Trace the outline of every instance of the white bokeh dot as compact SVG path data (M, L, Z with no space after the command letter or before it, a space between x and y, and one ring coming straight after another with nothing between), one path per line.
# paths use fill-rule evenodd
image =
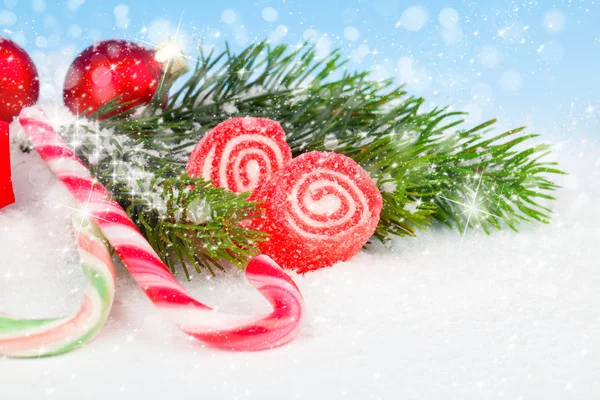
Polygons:
M222 21L227 24L232 24L236 21L237 17L237 16L234 10L230 9L227 9L222 12L221 17Z
M56 47L60 44L61 38L58 34L54 33L48 36L48 42L47 40L48 47Z
M125 4L119 4L114 8L113 13L116 18L127 18L129 15L129 7Z
M43 20L44 26L44 27L49 29L53 29L57 27L57 21L55 17L51 15L46 15Z
M52 84L48 83L44 83L40 85L40 97L43 99L54 99L54 98L56 94L56 89Z
M397 63L398 79L401 83L405 83L411 85L413 89L424 90L429 87L431 80L428 74L424 69L418 68L412 56L403 56L398 59Z
M126 29L128 26L131 20L129 16L129 7L125 4L118 4L113 11L113 15L115 16L115 20L116 26L122 29Z
M389 65L387 64L379 64L373 65L370 70L370 78L376 81L382 81L388 79L392 77L393 65Z
M13 34L13 40L22 47L24 47L26 46L28 42L24 32L20 31Z
M287 26L283 25L278 25L275 31L277 34L278 35L282 37L286 36L288 32L288 30Z
M99 41L103 39L103 35L101 31L100 30L96 28L91 28L93 29L89 29L86 31L87 35L86 36L90 38L94 41Z
M110 84L112 80L112 74L111 70L103 66L95 68L92 72L92 80L94 84L100 87L104 87Z
M322 59L328 56L331 52L331 41L326 37L321 37L316 41L315 50L315 54L317 58L318 59Z
M424 7L420 6L413 6L404 10L396 26L402 27L408 31L417 31L421 29L427 22L429 17L427 11Z
M7 10L2 10L4 11L0 11L0 26L5 25L5 26L9 26L13 25L17 22L17 18L16 14L12 12Z
M47 48L48 46L48 41L46 37L42 36L38 36L35 41L36 46L39 48Z
M43 13L46 9L46 4L45 0L33 0L32 3L32 8L34 12L39 13Z
M271 22L275 22L278 18L278 14L277 10L272 7L265 7L262 11L262 16L265 21Z
M279 25L272 33L269 38L270 42L275 43L276 43L282 40L288 33L288 27L285 25Z
M70 25L67 31L67 35L72 38L77 38L81 37L83 31L81 27L79 25L73 24L74 25Z
M483 65L489 68L495 68L502 60L502 55L498 49L494 46L490 45L485 45L480 49L479 54L479 62Z
M234 39L236 43L240 45L244 45L246 44L248 40L248 36L247 31L245 26L241 25L234 25L233 28Z
M68 0L67 3L67 8L72 11L77 11L81 5L85 4L85 0Z
M459 14L455 9L451 8L444 8L439 14L438 19L441 25L445 28L454 28L458 24L459 18Z
M521 89L523 83L523 79L522 74L515 70L507 70L502 73L500 80L500 86L506 91L511 92L515 92Z
M150 42L158 44L170 37L174 39L178 45L184 48L186 44L190 42L189 36L184 30L179 28L178 25L165 18L159 18L152 21L146 31L147 36ZM93 32L87 32L89 36Z
M556 285L552 284L548 284L544 286L543 285L542 291L544 295L548 298L555 299L558 295L559 291Z
M312 28L309 28L305 30L303 34L303 38L305 41L309 41L312 42L316 41L319 35L319 32L316 30Z
M357 63L361 62L363 58L367 56L370 52L370 50L369 46L365 44L361 44L353 53L351 57L352 61Z
M360 33L358 29L353 26L349 26L345 28L344 32L344 36L347 40L351 41L355 41L359 39Z
M474 102L479 103L491 103L493 99L493 92L492 88L488 85L484 83L477 83L472 87L471 92L472 98Z
M563 31L565 27L566 23L566 19L564 13L560 10L554 9L545 13L542 19L542 23L545 30L552 33L558 33Z

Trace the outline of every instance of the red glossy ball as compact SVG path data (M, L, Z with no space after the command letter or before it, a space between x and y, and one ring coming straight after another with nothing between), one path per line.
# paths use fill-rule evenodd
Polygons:
M0 37L0 120L10 122L25 107L35 104L39 96L39 83L38 74L34 64L30 57L22 48L12 41L6 38Z
M122 40L107 40L85 49L75 60L70 67L67 73L63 95L66 106L75 114L80 114L84 112L89 115L119 96L119 103L123 105L106 117L120 113L142 104L148 104L152 99L157 89L163 73L162 64L154 59L155 52L131 42Z

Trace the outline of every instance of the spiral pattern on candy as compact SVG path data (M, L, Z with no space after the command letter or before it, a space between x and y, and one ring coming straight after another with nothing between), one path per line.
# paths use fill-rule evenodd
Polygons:
M262 200L265 211L263 216L252 221L251 226L255 229L268 233L270 237L259 245L262 252L268 255L285 268L294 269L301 273L332 265L337 262L347 260L358 252L373 234L378 223L382 207L382 197L377 187L366 172L351 159L340 154L321 152L308 152L296 158L274 175L270 182L254 193L251 200Z
M115 273L109 249L102 235L94 224L87 219L73 220L77 242L77 247L82 263L82 267L87 283L80 309L73 315L64 317L43 319L19 319L0 313L0 355L12 357L42 357L56 355L71 351L84 345L95 337L103 326L108 316L113 303L115 287Z
M235 193L252 192L266 183L274 173L284 167L291 159L291 151L285 140L285 134L278 122L263 118L244 117L226 120L207 133L197 145L190 156L186 169L191 177L201 176L207 180L211 180L214 186L225 188Z
M271 348L290 342L299 332L304 313L302 296L294 282L269 257L261 256L252 259L246 270L246 277L272 305L273 311L265 315L246 318L214 310L191 297L171 273L122 208L111 197L110 192L92 177L88 169L49 124L40 119L26 114L20 117L20 122L26 134L36 150L74 197L85 208L121 259L137 283L151 300L175 325L188 334L212 346L233 350L258 350Z

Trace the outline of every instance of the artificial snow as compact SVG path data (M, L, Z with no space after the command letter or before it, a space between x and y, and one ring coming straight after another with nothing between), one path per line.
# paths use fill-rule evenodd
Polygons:
M212 214L210 206L205 198L194 198L187 207L187 212L186 216L189 221L193 223L198 225L206 223L212 221Z
M558 193L552 224L522 225L520 235L507 230L487 236L471 228L463 237L438 225L412 239L396 239L390 249L378 245L346 262L302 276L291 274L304 294L308 315L300 338L285 347L263 352L235 353L206 348L171 326L145 297L121 266L118 271L117 297L109 321L97 339L83 349L59 357L35 360L0 359L0 384L3 399L153 399L164 398L249 399L591 399L600 398L600 205L600 144L562 143L557 154L562 166L571 175L554 177L563 187ZM59 315L77 309L84 283L77 261L70 221L72 200L35 153L24 154L14 145L12 157L17 203L0 211L0 310L21 316L39 317ZM228 311L248 313L269 308L238 270L212 278L202 274L186 285L202 301Z

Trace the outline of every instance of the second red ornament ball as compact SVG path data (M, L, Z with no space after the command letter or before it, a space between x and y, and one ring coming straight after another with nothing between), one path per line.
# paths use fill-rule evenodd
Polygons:
M152 99L157 89L163 74L163 64L155 59L155 52L151 50L131 42L123 40L107 40L85 49L75 60L70 67L67 73L63 95L66 106L76 115L85 111L88 115L102 107L112 100L119 97L119 104L130 103L120 107L114 112L104 117L108 117L128 110L136 106L149 103Z

